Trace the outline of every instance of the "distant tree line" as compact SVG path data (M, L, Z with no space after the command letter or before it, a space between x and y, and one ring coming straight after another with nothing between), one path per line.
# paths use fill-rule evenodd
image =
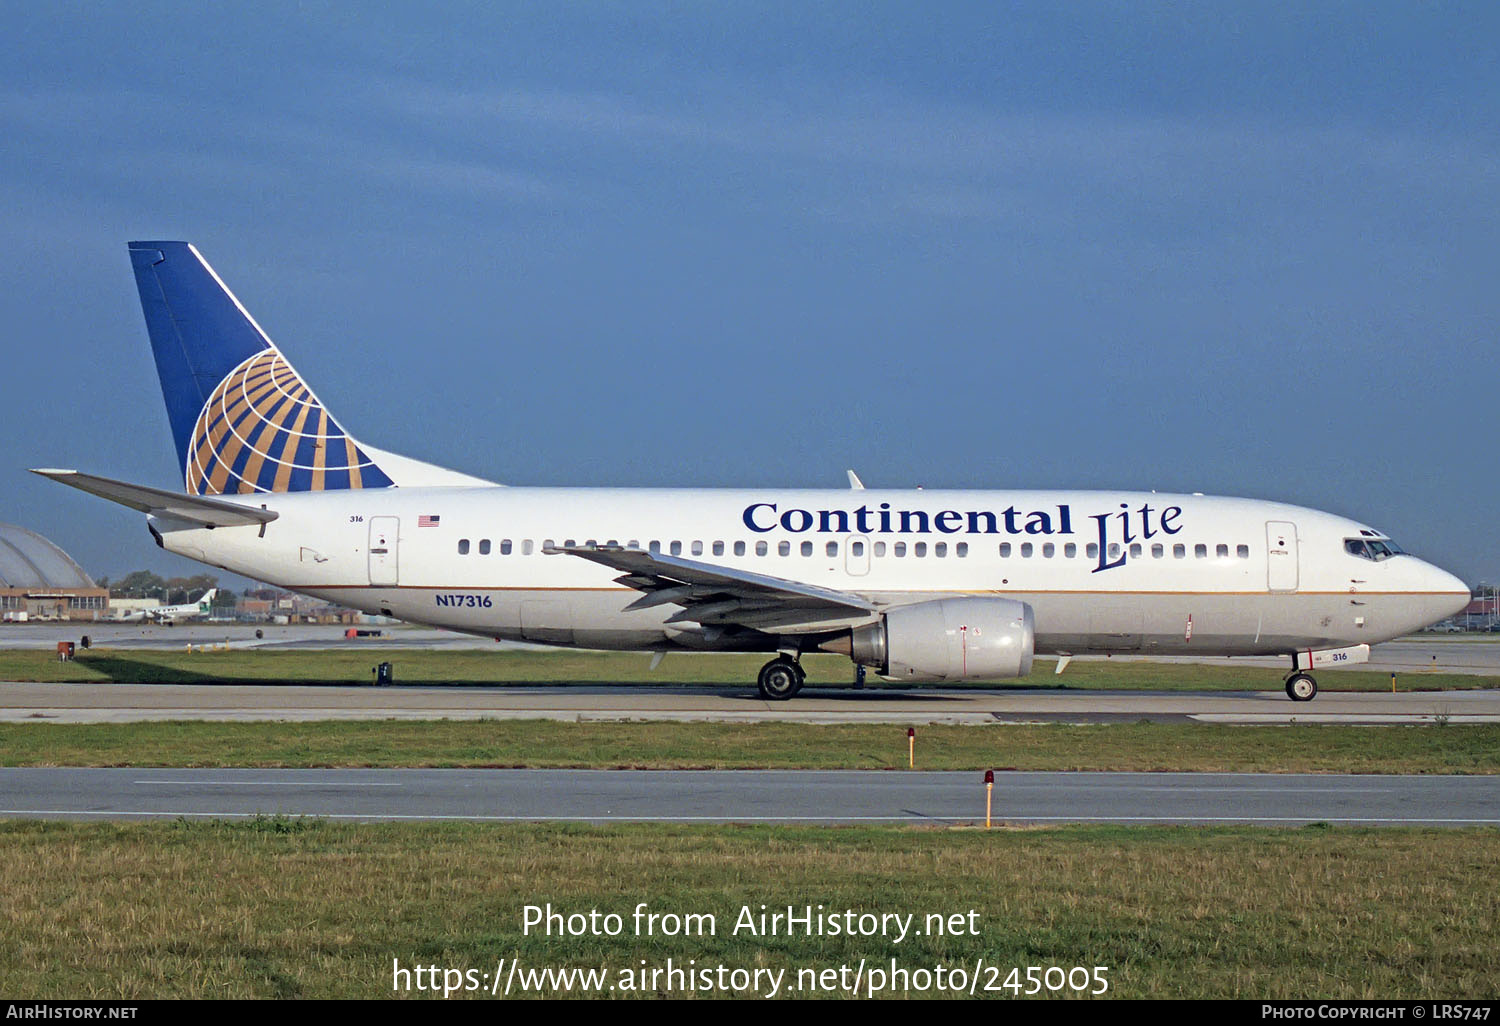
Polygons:
M98 586L108 589L111 598L157 599L165 605L178 605L190 602L202 595L205 591L218 586L218 580L214 575L200 574L194 576L165 578L146 570L137 570L126 575L117 582L105 577L97 579ZM237 602L237 596L232 590L220 588L212 603L215 608L233 608Z

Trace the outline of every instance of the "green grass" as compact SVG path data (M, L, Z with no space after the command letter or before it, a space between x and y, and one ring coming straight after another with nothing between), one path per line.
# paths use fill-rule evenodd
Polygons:
M1489 998L1500 988L1500 835L1494 831L1072 827L1046 830L633 826L403 825L269 819L255 821L134 824L0 823L0 992L15 998L378 998L392 995L393 962L492 972L499 959L519 958L523 967L606 967L610 972L695 959L697 965L796 970L869 964L1018 966L1107 966L1112 998ZM739 908L762 904L882 913L978 913L979 936L912 936L899 945L877 938L732 936ZM549 903L566 912L619 913L628 923L621 937L546 937L522 933L523 906ZM639 901L659 912L715 914L718 934L691 938L633 937L628 917Z
M672 653L653 672L649 654L558 651L372 649L195 651L98 648L80 651L74 662L59 662L52 651L0 650L0 681L156 683L343 684L372 682L372 668L380 661L392 661L398 684L555 685L609 683L751 687L764 655ZM979 687L1159 690L1281 690L1282 669L1231 664L1182 664L1107 661L1075 661L1061 677L1052 673L1053 662L1038 661L1036 673L1022 679ZM1423 672L1400 675L1398 683L1403 690L1434 690L1500 687L1500 677ZM1319 674L1319 686L1324 691L1389 691L1390 674L1374 671L1340 670ZM819 654L804 658L809 685L845 685L852 679L851 663L844 657ZM884 686L871 677L871 688Z
M335 767L837 768L844 769L905 769L909 757L904 725L853 725L669 723L581 723L505 719L498 721L159 722L73 725L34 723L0 725L0 766ZM1244 771L1371 773L1500 773L1500 725L1358 727L1337 725L1266 727L1142 722L1080 726L1059 724L919 727L916 747L918 768L959 770Z

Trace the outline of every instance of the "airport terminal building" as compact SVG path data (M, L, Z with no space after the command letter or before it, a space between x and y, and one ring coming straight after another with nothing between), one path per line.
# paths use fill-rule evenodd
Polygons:
M109 607L108 590L98 586L71 557L49 540L34 532L16 525L0 524L0 620L7 622L38 620L97 620L106 617Z

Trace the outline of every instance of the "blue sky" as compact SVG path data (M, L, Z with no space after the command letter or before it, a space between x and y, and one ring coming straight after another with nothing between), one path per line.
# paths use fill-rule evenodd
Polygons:
M373 444L513 484L842 486L850 465L872 486L1150 488L1270 497L1359 516L1469 580L1500 581L1493 510L1500 507L1497 315L1500 311L1500 9L1488 4L544 4L521 5L6 5L0 14L0 229L9 246L0 276L5 365L0 374L0 518L46 532L96 574L196 569L155 549L136 516L25 474L27 466L69 466L166 486L181 483L125 252L128 238L186 238L198 246L349 430Z

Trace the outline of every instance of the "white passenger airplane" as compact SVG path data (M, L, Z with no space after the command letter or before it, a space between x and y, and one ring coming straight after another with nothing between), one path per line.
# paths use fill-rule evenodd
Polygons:
M136 242L129 247L187 493L140 486L63 469L35 472L146 513L148 529L161 547L210 565L365 611L482 636L600 649L655 651L682 649L775 653L757 678L766 699L789 699L802 687L801 653L833 650L897 682L1025 677L1035 654L1105 653L1286 656L1288 695L1304 701L1316 694L1311 668L1364 661L1370 644L1401 636L1460 611L1470 599L1463 581L1402 551L1383 533L1341 516L1274 502L1153 492L864 490L852 473L850 491L509 488L372 448L348 436L192 245L180 242Z

